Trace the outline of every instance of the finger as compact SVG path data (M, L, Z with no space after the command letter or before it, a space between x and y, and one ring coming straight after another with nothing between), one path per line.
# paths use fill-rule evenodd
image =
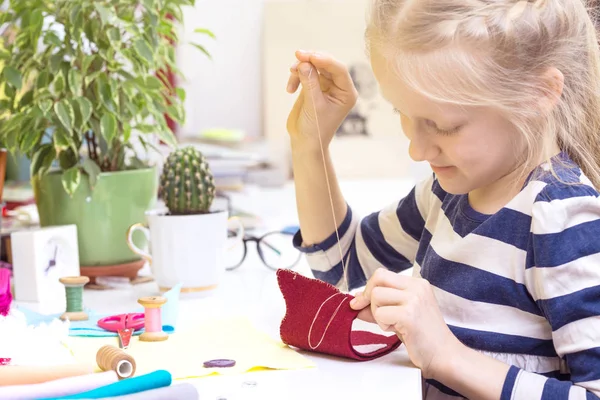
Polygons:
M412 279L414 278L396 273L391 271L384 268L378 268L369 280L365 288L364 292L364 296L370 299L372 290L376 287L380 286L404 290L409 287Z
M410 294L405 291L398 289L380 286L373 288L372 294L370 300L372 305L377 307L390 306L397 306L402 305L406 303Z
M300 80L297 74L296 74L291 73L289 78L288 81L287 85L286 90L288 93L295 93L298 88L300 84Z
M399 324L402 319L402 306L385 306L383 307L378 307L374 310L372 310L372 314L375 320L380 327L384 330L389 330L396 325Z
M354 91L354 86L351 77L345 64L331 56L326 54L315 52L310 53L299 51L297 55L298 59L304 62L309 62L314 65L317 69L322 70L327 73L336 86L345 91Z
M357 318L363 321L372 323L376 323L376 322L372 314L371 308L369 307L368 307L363 309L358 313Z
M355 309L356 310L361 310L368 306L370 304L370 300L365 297L363 293L359 292L360 293L356 293L355 298L351 300L350 304L351 308Z
M305 96L304 101L309 107L314 106L318 108L324 102L324 96L321 90L319 75L314 66L309 63L301 62L298 66L298 76L304 92L305 92Z

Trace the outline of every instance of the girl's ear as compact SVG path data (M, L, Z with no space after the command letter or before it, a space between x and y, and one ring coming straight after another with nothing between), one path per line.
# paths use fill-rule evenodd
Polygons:
M556 106L563 92L564 84L564 76L560 70L554 67L551 67L546 70L542 77L543 90L539 105L541 113L544 115L550 114Z

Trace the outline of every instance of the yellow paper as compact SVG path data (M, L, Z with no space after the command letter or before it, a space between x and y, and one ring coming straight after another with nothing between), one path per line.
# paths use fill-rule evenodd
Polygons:
M315 367L312 362L291 348L258 330L245 318L231 318L207 321L192 328L170 334L168 340L160 342L144 342L139 340L139 336L133 336L126 352L133 356L136 362L136 376L160 369L168 370L175 379L195 378L215 374L237 374L258 369L297 369ZM71 351L78 362L96 364L96 353L104 345L109 344L118 347L118 337L82 337L72 336L67 339L65 344ZM232 359L236 361L236 366L229 368L205 368L202 362L214 359Z

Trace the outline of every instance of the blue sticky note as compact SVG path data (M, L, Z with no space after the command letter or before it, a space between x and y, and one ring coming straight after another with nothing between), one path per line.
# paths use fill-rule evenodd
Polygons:
M129 378L85 392L58 398L46 398L42 400L74 399L95 399L122 396L170 386L172 382L172 376L167 370L158 370L144 375Z
M98 326L98 321L104 317L110 316L112 314L99 314L92 310L86 308L89 318L85 321L71 321L70 325L69 334L71 336L106 337L117 336L117 333L105 330ZM177 322L179 306L179 299L181 284L178 284L170 290L162 295L168 300L161 309L162 330L167 333L173 333ZM36 326L44 323L49 324L55 319L59 318L61 314L53 314L47 315L38 313L20 306L17 308L25 315L28 325ZM135 313L145 311L141 305L128 312ZM134 335L138 335L144 332L143 328L134 332Z

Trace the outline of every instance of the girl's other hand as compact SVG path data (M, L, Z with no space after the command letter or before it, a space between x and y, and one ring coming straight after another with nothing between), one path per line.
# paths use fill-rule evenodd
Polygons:
M368 281L364 291L357 294L350 304L353 309L360 310L359 318L377 323L383 331L394 331L405 345L411 361L421 370L426 378L435 378L459 349L461 344L448 327L444 320L431 286L427 280L401 275L385 269L378 269Z
M317 117L322 137L323 145L326 149L338 128L356 103L358 95L346 66L339 61L326 54L299 50L295 53L297 60L290 68L290 75L287 87L288 93L294 93L302 85L301 91L288 117L287 128L291 138L292 146L306 148L310 150L320 150L319 140L316 122ZM317 114L315 118L315 107Z

